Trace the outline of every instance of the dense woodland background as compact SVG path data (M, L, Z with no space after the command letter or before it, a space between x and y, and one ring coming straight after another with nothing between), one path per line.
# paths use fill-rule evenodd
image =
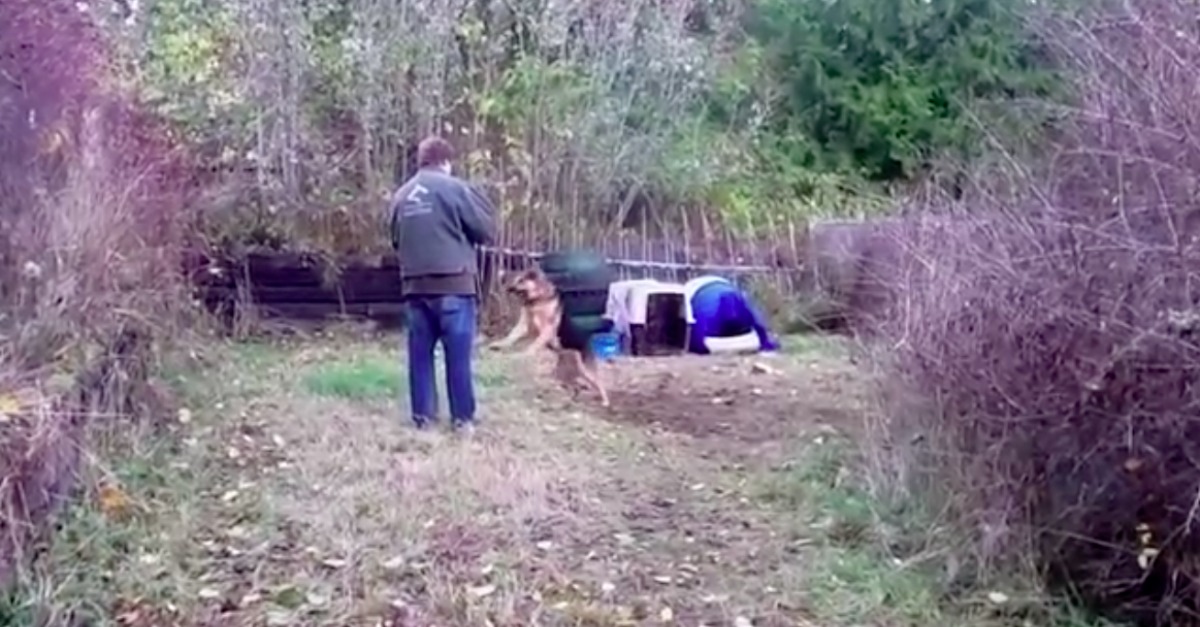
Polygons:
M1029 104L1062 86L1045 45L1026 27L1035 5L1007 0L792 2L784 0L466 1L397 3L363 0L294 2L159 0L104 16L119 45L122 71L151 109L171 121L215 180L201 201L209 236L219 241L349 252L379 245L375 220L385 193L407 172L416 140L428 132L446 133L462 149L466 173L496 197L508 225L536 223L590 233L648 226L665 235L677 234L700 213L739 233L769 234L787 219L881 213L891 206L887 194L939 176L952 186L968 163L983 153L988 132L1021 137L1039 132L1048 114Z

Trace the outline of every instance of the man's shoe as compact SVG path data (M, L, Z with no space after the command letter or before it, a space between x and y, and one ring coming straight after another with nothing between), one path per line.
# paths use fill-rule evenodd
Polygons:
M475 433L476 427L473 421L466 421L462 422L454 423L453 429L454 433L458 436L465 439L469 439L473 437Z
M412 420L415 426L419 430L429 430L436 425L436 419L422 416L414 416Z

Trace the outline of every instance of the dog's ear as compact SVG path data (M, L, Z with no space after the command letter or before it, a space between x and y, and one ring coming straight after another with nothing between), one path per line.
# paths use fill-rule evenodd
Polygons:
M526 271L507 270L502 281L506 285L512 287L516 286L526 279Z
M545 280L545 277L540 268L535 266L528 269L521 273L518 280L523 281L530 281L541 282Z

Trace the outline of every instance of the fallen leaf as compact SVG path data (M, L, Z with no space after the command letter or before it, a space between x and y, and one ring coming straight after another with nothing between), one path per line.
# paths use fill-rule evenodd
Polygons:
M99 507L104 515L111 518L118 518L128 514L132 506L132 501L128 495L118 486L111 484L106 484L100 488L98 497Z
M988 599L994 604L999 605L1007 603L1009 599L1007 595L1001 592L997 591L992 591L987 594Z
M660 612L659 616L661 621L665 623L672 622L674 618L674 614L672 608L668 607L664 607Z
M753 622L749 619L743 616L737 616L734 621L734 627L753 627Z
M186 408L179 408L177 415L177 419L180 424L189 424L192 419L192 415L190 410Z
M762 362L756 362L752 365L751 369L753 373L762 374L778 374L778 371L774 368Z
M315 592L311 592L306 595L305 600L311 606L317 607L325 605L328 601L326 597Z
M20 412L22 407L20 400L14 394L4 394L0 396L0 414L15 414Z
M553 543L549 541L541 541L536 544L537 548L543 551L550 551L553 547Z
M666 585L672 583L672 578L668 576L654 576L654 581L660 584Z
M272 598L273 602L278 605L287 609L295 609L300 607L304 602L304 595L298 587L290 585L278 589L273 593Z
M608 594L614 592L616 587L613 583L605 581L601 585L601 589L603 593Z
M491 584L469 588L471 595L477 598L483 598L490 595L496 591L496 586Z
M199 598L206 600L211 600L219 598L221 595L220 591L214 588L206 587L201 589L198 593Z
M243 608L244 607L255 604L261 600L261 595L257 593L248 593L242 597L240 604Z
M220 496L221 501L228 503L233 501L238 497L240 493L236 490L229 490L222 494L221 498Z
M401 555L390 559L383 563L382 566L385 570L393 571L402 568L405 564L405 559Z
M347 561L343 559L331 558L321 561L322 565L332 569L341 569L347 565Z

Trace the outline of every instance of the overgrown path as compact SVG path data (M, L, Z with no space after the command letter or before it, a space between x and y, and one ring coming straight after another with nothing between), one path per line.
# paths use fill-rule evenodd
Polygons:
M217 367L181 380L186 408L158 447L149 446L114 474L135 504L127 518L104 508L86 508L73 515L60 551L81 551L82 563L101 564L101 573L78 573L69 583L79 589L53 591L60 601L96 599L95 611L125 624L264 625L808 625L833 615L862 620L896 600L866 573L864 582L830 580L842 563L815 549L843 519L842 512L807 510L813 480L836 484L823 449L856 420L858 393L848 364L824 350L808 349L770 358L730 357L638 359L609 366L615 408L603 411L585 398L573 403L548 381L551 363L487 354L480 365L482 428L472 440L411 430L396 400L403 385L399 350L390 341L340 339L288 344L245 344L217 349Z

